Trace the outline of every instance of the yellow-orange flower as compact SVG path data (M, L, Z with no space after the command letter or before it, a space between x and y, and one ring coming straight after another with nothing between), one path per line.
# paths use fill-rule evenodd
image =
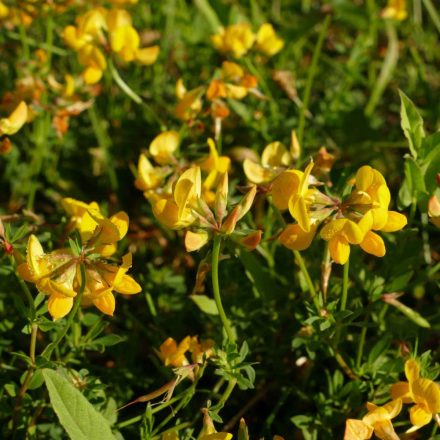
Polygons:
M250 25L246 23L240 23L232 25L220 29L218 34L212 36L211 40L215 48L222 52L230 52L237 58L243 56L253 45L255 40L255 36Z
M272 25L268 23L263 23L260 27L257 33L256 40L256 48L268 56L272 56L279 52L283 48L284 44L284 40L278 37L275 32Z
M92 208L88 205L73 199L64 199L63 204L73 215L72 224L79 230L82 240L82 248L75 253L70 249L61 249L45 253L37 237L32 234L29 238L27 248L27 257L26 262L19 265L18 269L21 276L27 281L35 283L39 291L49 296L48 303L48 311L55 320L67 315L72 308L74 299L84 283L84 288L82 300L83 305L93 304L102 312L109 315L113 315L115 304L114 291L124 294L132 294L141 292L141 287L126 273L131 266L131 254L124 255L121 266L110 265L103 259L116 251L116 242L124 237L128 228L128 216L122 211L107 219L97 210ZM85 280L83 280L80 267L83 263L85 270Z
M433 416L440 412L440 387L435 381L420 377L420 367L418 362L414 359L408 359L405 364L405 374L408 382L399 382L393 385L391 389L391 394L394 399L400 398L405 403L414 403L410 410L410 419L413 426L407 432L412 432L428 424L432 420Z
M305 232L309 232L311 227L311 223L309 211L309 207L313 203L315 191L314 189L309 189L309 177L314 164L311 161L304 172L296 170L288 170L283 172L274 180L272 188L272 199L275 206L281 210L289 209L291 215Z
M28 117L28 109L26 103L23 101L21 101L12 113L7 117L0 120L0 136L7 135L12 135L18 132L26 122Z
M361 420L349 419L346 422L346 427L344 435L344 440L367 440L371 438L374 433L379 439L386 440L399 440L399 438L395 432L391 419L395 418L400 413L402 406L402 399L397 399L388 403L381 407L375 405L371 403L367 403L368 412Z
M388 5L383 9L381 14L382 18L391 19L399 21L402 21L406 19L408 14L406 7L406 0L388 0Z

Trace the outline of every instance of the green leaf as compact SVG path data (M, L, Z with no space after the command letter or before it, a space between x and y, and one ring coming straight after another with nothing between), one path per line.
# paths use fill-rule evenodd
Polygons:
M44 369L42 371L49 393L50 400L54 410L58 417L60 422L72 440L88 440L92 439L109 440L115 440L108 422L79 391L70 383L54 370Z
M215 302L214 299L207 297L209 296L203 295L191 295L190 297L193 301L199 308L201 311L207 314L214 315L218 315L218 310Z
M221 27L221 23L215 11L210 4L208 0L193 0L196 6L210 25L213 32L218 32Z
M412 321L419 326L425 328L430 328L430 323L423 317L420 314L409 307L405 305L396 299L391 299L393 300L388 300L386 301L387 303L392 305L396 308L403 314Z
M425 136L423 125L423 120L414 104L403 92L399 90L401 102L401 126L404 132L405 136L408 140L410 149L412 156L416 159L418 155L418 152L422 145L422 141Z

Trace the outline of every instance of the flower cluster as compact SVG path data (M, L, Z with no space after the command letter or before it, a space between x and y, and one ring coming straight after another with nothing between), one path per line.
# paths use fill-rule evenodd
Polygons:
M393 385L391 389L391 396L393 400L381 407L379 407L371 403L367 403L368 412L361 420L351 419L347 419L344 440L365 440L371 438L374 433L379 438L393 440L399 439L390 420L394 418L401 412L402 404L414 404L409 411L412 427L405 432L411 433L430 423L433 417L440 412L440 387L435 381L420 377L420 364L414 359L408 359L405 364L405 374L408 382L399 382Z
M252 27L247 23L239 23L228 26L225 28L221 27L218 33L212 36L211 40L214 47L221 52L231 54L236 58L242 57L253 47L267 56L271 57L280 51L284 45L284 41L277 36L271 24L265 23L261 25L256 34L252 31Z
M159 350L156 351L158 356L164 364L166 366L171 366L177 368L191 364L187 357L188 351L191 355L191 363L202 363L204 358L209 358L213 353L214 341L210 339L199 342L198 337L196 336L187 336L178 344L173 338L169 337L160 345Z
M122 210L108 219L102 215L96 203L87 204L73 199L63 199L63 206L71 217L70 225L78 230L82 244L45 253L41 243L35 235L31 235L28 240L26 261L20 264L18 268L20 274L26 281L34 283L39 291L49 296L48 303L48 310L54 320L59 319L67 315L73 307L75 297L82 291L82 305L87 306L92 304L105 314L112 315L115 309L115 298L112 291L124 294L133 294L141 292L141 288L137 282L127 274L131 264L132 258L130 253L123 256L121 265L117 266L109 263L105 260L116 252L117 243L126 235L128 228L128 216ZM85 270L83 275L81 268L82 264Z
M183 121L190 121L203 111L203 97L205 96L209 102L210 106L207 110L214 118L224 119L231 113L225 100L230 99L241 100L250 94L260 98L264 97L258 89L258 81L256 77L248 72L238 64L230 61L224 61L220 69L214 76L207 85L203 85L187 91L182 79L179 79L176 86L176 94L179 101L176 107L176 116Z
M144 65L152 65L156 60L159 53L159 46L141 48L139 34L133 26L131 15L124 9L106 9L102 7L96 7L76 19L77 26L69 25L63 30L63 37L67 44L78 53L79 61L86 68L83 74L84 81L88 84L98 83L107 67L107 61L102 49L104 48L118 55L120 59L126 62L136 61Z
M323 240L327 241L331 257L337 264L345 264L350 256L350 245L358 245L366 252L381 258L386 252L384 241L375 231L392 232L402 229L408 223L405 216L389 209L391 199L389 190L385 180L381 173L369 166L364 166L359 169L351 182L352 190L349 196L344 200L330 196L318 190L318 186L322 184L311 174L315 164L311 161L304 172L292 169L283 170L272 182L270 190L273 204L282 211L288 210L296 223L288 224L278 238L284 246L294 250L303 250L309 247L318 230L319 226L323 225L320 235ZM278 146L271 146L272 155L267 154L266 163L272 163L272 167L260 167L256 164L245 164L245 170L248 176L261 182L270 181L280 165L287 165L290 160L288 152Z
M199 161L196 165L186 164L179 164L174 154L178 147L179 139L177 132L163 132L156 137L150 145L149 152L158 166L153 166L145 154L141 155L138 164L138 176L135 182L135 186L144 192L145 197L150 201L155 217L164 225L173 229L186 229L185 244L188 251L198 250L208 242L211 233L230 235L234 233L237 222L248 212L252 205L256 192L256 188L253 184L247 193L235 207L228 212L227 208L228 196L228 169L231 161L228 157L219 155L213 140L209 139L210 155ZM257 236L244 237L245 243L247 238L251 240ZM261 233L257 232L259 238ZM202 171L204 176L202 181Z

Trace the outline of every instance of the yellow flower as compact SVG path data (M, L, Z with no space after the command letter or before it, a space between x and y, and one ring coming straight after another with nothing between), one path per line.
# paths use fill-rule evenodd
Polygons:
M12 135L19 131L26 122L28 117L28 108L25 102L21 101L11 114L6 118L0 119L0 136L7 135Z
M293 159L291 154L282 143L276 141L267 145L263 151L260 164L247 158L244 160L243 165L244 173L249 181L256 184L262 184L270 182L287 167L291 164Z
M124 255L121 266L110 265L102 259L116 252L116 242L124 237L128 229L128 216L122 211L107 219L97 210L84 203L71 199L64 199L63 204L73 215L72 224L79 229L83 242L83 246L79 255L74 255L71 249L61 249L45 254L37 236L31 235L28 241L26 262L21 264L18 268L20 275L27 281L35 283L39 291L49 296L48 305L49 312L54 319L62 318L69 313L73 305L73 299L77 294L83 281L80 268L81 263L85 265L85 288L83 293L82 304L87 305L93 304L105 314L113 315L115 307L115 299L112 292L116 291L122 294L132 294L141 292L139 284L126 273L131 266L131 254Z
M139 190L143 191L146 198L150 198L150 191L155 189L159 187L162 183L165 176L165 171L160 167L154 167L148 159L145 154L141 154L139 158L137 172L137 177L135 181L135 185Z
M177 117L181 120L187 121L193 118L201 111L202 107L202 100L200 99L204 92L204 87L198 87L188 92L181 78L176 83L176 95L179 100L175 110Z
M208 410L205 407L202 411L204 415L203 424L203 428L200 436L200 440L231 440L233 436L232 434L225 432L217 432L214 425L213 421L209 414Z
M78 52L79 61L82 65L86 66L86 70L82 74L84 80L86 84L94 84L100 81L102 77L103 73L107 67L107 63L104 55L100 49L96 46L92 44L85 44Z
M148 65L153 64L156 60L159 54L159 47L155 46L147 48L140 48L140 38L138 33L132 25L132 20L130 15L127 11L120 9L113 9L108 12L106 19L110 40L110 44L112 51L116 53L126 62L128 62L136 60L143 64Z
M155 351L166 367L167 366L179 367L190 364L184 354L189 350L191 341L191 337L187 336L178 344L173 338L169 337L163 342L159 348L159 351Z
M408 359L405 364L405 376L409 382L399 382L393 385L391 389L391 394L394 399L401 398L404 403L415 403L410 410L410 418L411 422L414 426L406 432L413 432L431 422L433 416L440 412L440 387L435 381L420 377L420 367L418 363L415 359Z
M202 363L204 358L208 358L213 355L214 351L213 349L214 345L214 341L210 339L205 340L199 342L197 336L193 336L190 340L190 345L189 350L191 354L192 361L195 363Z
M381 14L382 18L395 20L402 21L406 19L407 17L406 0L389 0L387 7L383 9Z
M349 419L346 422L346 427L344 435L344 440L366 440L371 438L374 433L379 439L386 440L399 440L399 438L395 432L391 420L397 416L400 412L402 407L402 399L397 399L388 403L381 407L379 407L371 403L367 403L368 412L361 420Z
M204 181L202 186L204 199L209 205L213 202L215 197L211 190L214 187L218 185L221 176L229 171L231 161L229 157L225 156L219 156L215 143L211 138L207 141L210 151L210 153L208 157L200 162L200 167L203 171L208 173L208 174Z
M230 52L237 58L242 56L253 46L255 39L255 34L253 33L250 25L246 23L241 23L237 24L231 25L225 28L221 28L218 34L212 36L211 40L215 48L223 52Z
M177 149L179 145L179 133L175 131L165 131L156 136L151 143L149 147L149 151L155 162L161 165L166 165L170 164L175 163L175 159L174 154Z
M194 222L196 218L194 210L201 195L201 176L200 167L196 166L188 169L180 176L175 185L172 198L167 196L159 199L153 204L153 212L157 219L168 227L176 229L180 229L188 226Z
M314 199L315 190L308 187L310 174L314 164L311 161L304 172L296 170L289 170L285 171L274 180L272 188L272 199L275 206L281 210L288 209L293 218L297 221L300 226L305 232L309 232L311 227L309 208Z
M63 249L45 254L40 242L35 235L30 235L27 246L27 253L26 262L19 265L18 270L22 278L29 282L35 283L38 290L43 293L49 296L48 305L48 310L54 320L61 318L69 313L73 305L73 300L77 293L74 287L74 283L76 276L76 266L75 257L70 249Z
M314 238L318 227L318 223L312 223L308 232L306 232L297 224L293 224L287 225L278 238L281 243L286 247L292 250L296 250L301 251L307 249L310 245Z
M350 250L350 244L358 244L363 240L364 234L360 227L354 222L345 218L332 220L323 227L320 234L323 239L329 242L329 251L332 258L337 264L345 264L349 258Z
M276 34L274 30L272 25L268 23L263 23L260 27L257 33L256 40L256 45L257 49L269 56L272 56L279 52L284 46L284 40L280 39Z

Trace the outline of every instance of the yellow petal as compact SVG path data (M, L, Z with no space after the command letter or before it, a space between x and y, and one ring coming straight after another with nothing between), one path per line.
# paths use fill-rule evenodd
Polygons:
M102 77L103 73L102 69L93 67L88 67L83 73L83 78L85 83L89 85L95 84L95 83L99 82Z
M120 240L127 234L129 222L129 218L127 214L123 211L121 211L111 216L109 220L112 224L116 226L117 229L119 234L118 241Z
M229 433L224 432L220 432L218 433L214 433L203 435L202 436L200 439L201 440L231 440L233 437L233 435Z
M178 226L179 218L179 209L177 205L174 201L165 198L159 200L153 204L152 209L153 209L153 213L157 219L167 227L174 228Z
M425 406L421 405L414 405L414 406L410 408L410 420L411 422L417 429L426 425L432 420L432 414Z
M273 181L272 192L272 199L274 204L278 209L283 210L287 209L289 205L289 201L291 197L297 194L299 187L301 178L303 174L302 172L294 170L289 170L282 173Z
M256 45L259 50L269 56L272 56L279 52L284 46L284 41L277 36L274 30L272 25L268 23L263 23L260 27L257 33L256 41Z
M346 424L344 435L344 440L365 440L370 439L373 433L373 428L360 420L352 419L347 419Z
M373 183L374 177L373 169L370 166L366 165L358 169L355 179L356 181L356 186L359 190L363 191L367 191Z
M38 278L44 275L46 271L45 266L43 259L44 255L44 251L41 244L36 236L32 234L29 237L27 247L27 264L29 269L31 273L34 277Z
M347 221L347 219L333 219L323 227L320 233L321 238L328 241L334 237L341 232Z
M34 282L35 280L35 278L29 269L28 265L25 261L24 263L19 264L17 268L18 273L22 279L23 278L26 281L30 282Z
M28 116L28 108L25 102L21 101L12 113L10 114L8 118L0 119L0 135L10 135L14 134L20 130L22 126L26 123Z
M420 367L418 362L414 359L410 359L405 362L405 375L407 379L410 384L420 377Z
M396 417L400 412L402 408L402 399L398 398L397 398L386 404L381 408L383 408L388 412L389 416L391 419Z
M392 385L390 392L393 399L397 399L399 398L401 399L403 403L411 403L414 401L413 400L410 393L409 383L400 381Z
M159 187L163 181L164 175L160 168L153 167L151 163L145 155L141 154L139 158L138 167L138 175L135 181L135 186L142 191L147 191Z
M249 181L253 183L258 184L267 183L271 181L276 175L273 170L269 168L265 168L259 164L247 158L243 161L243 169L246 176Z
M109 219L105 217L98 211L90 209L88 213L92 218L98 225L100 229L99 236L99 242L103 244L111 244L116 242L121 239L121 232L124 232L125 227L128 223L128 216L123 212L117 213L114 217L114 222Z
M229 83L225 85L226 91L226 97L229 98L239 100L243 98L247 95L248 91L246 87L230 84Z
M346 240L342 237L337 236L329 240L329 251L332 258L335 262L342 265L346 263L349 257L350 251L350 247Z
M379 422L374 425L374 432L376 436L380 439L385 440L399 440L399 438L395 432L394 428L391 421L389 420L385 420L380 422Z
M285 246L290 249L299 251L307 249L310 245L315 235L318 225L312 224L309 232L305 232L298 224L291 224L286 227L283 231L279 237L280 242Z
M421 403L433 414L437 414L440 410L440 386L435 382L431 380L422 378L418 378L413 382L411 384L411 389L414 400L417 403Z
M394 232L400 230L407 224L407 220L406 216L397 212L393 211L389 211L388 214L388 218L386 224L380 229L384 232Z
M299 196L293 196L289 201L289 211L293 217L298 223L305 232L310 232L310 216L308 211L308 207L303 197Z
M74 299L71 297L58 296L54 294L49 296L48 305L48 310L50 314L54 320L60 319L68 314L72 308Z
M115 308L115 300L114 295L110 292L93 299L93 303L99 310L105 314L112 316L114 312Z
M357 224L350 220L347 220L343 227L341 232L344 237L347 241L348 243L353 244L358 244L363 240L364 236L364 234Z
M185 247L188 252L196 251L203 247L209 240L209 234L205 230L201 230L197 232L193 232L188 230L185 235Z
M360 244L360 246L364 251L377 257L383 257L386 252L385 245L382 238L378 235L372 231L368 231L365 236L363 240Z
M184 172L180 177L177 182L174 191L174 199L179 209L178 214L179 219L181 218L184 210L190 202L194 202L198 198L200 198L201 192L201 173L199 167L192 167Z
M177 149L179 145L180 138L179 137L179 133L175 131L165 131L154 138L149 147L149 151L152 156L157 163L161 165L165 165L175 162L174 153Z
M151 65L155 63L159 55L160 51L160 47L156 45L147 48L143 48L138 50L137 49L136 56L137 61L144 65Z
M277 167L284 166L289 166L291 162L291 156L289 152L284 145L280 142L276 141L271 143L267 145L263 151L262 156L261 162L263 166Z
M118 284L114 286L114 290L119 293L124 294L136 294L141 292L142 288L131 276L124 274L122 277L122 279Z

